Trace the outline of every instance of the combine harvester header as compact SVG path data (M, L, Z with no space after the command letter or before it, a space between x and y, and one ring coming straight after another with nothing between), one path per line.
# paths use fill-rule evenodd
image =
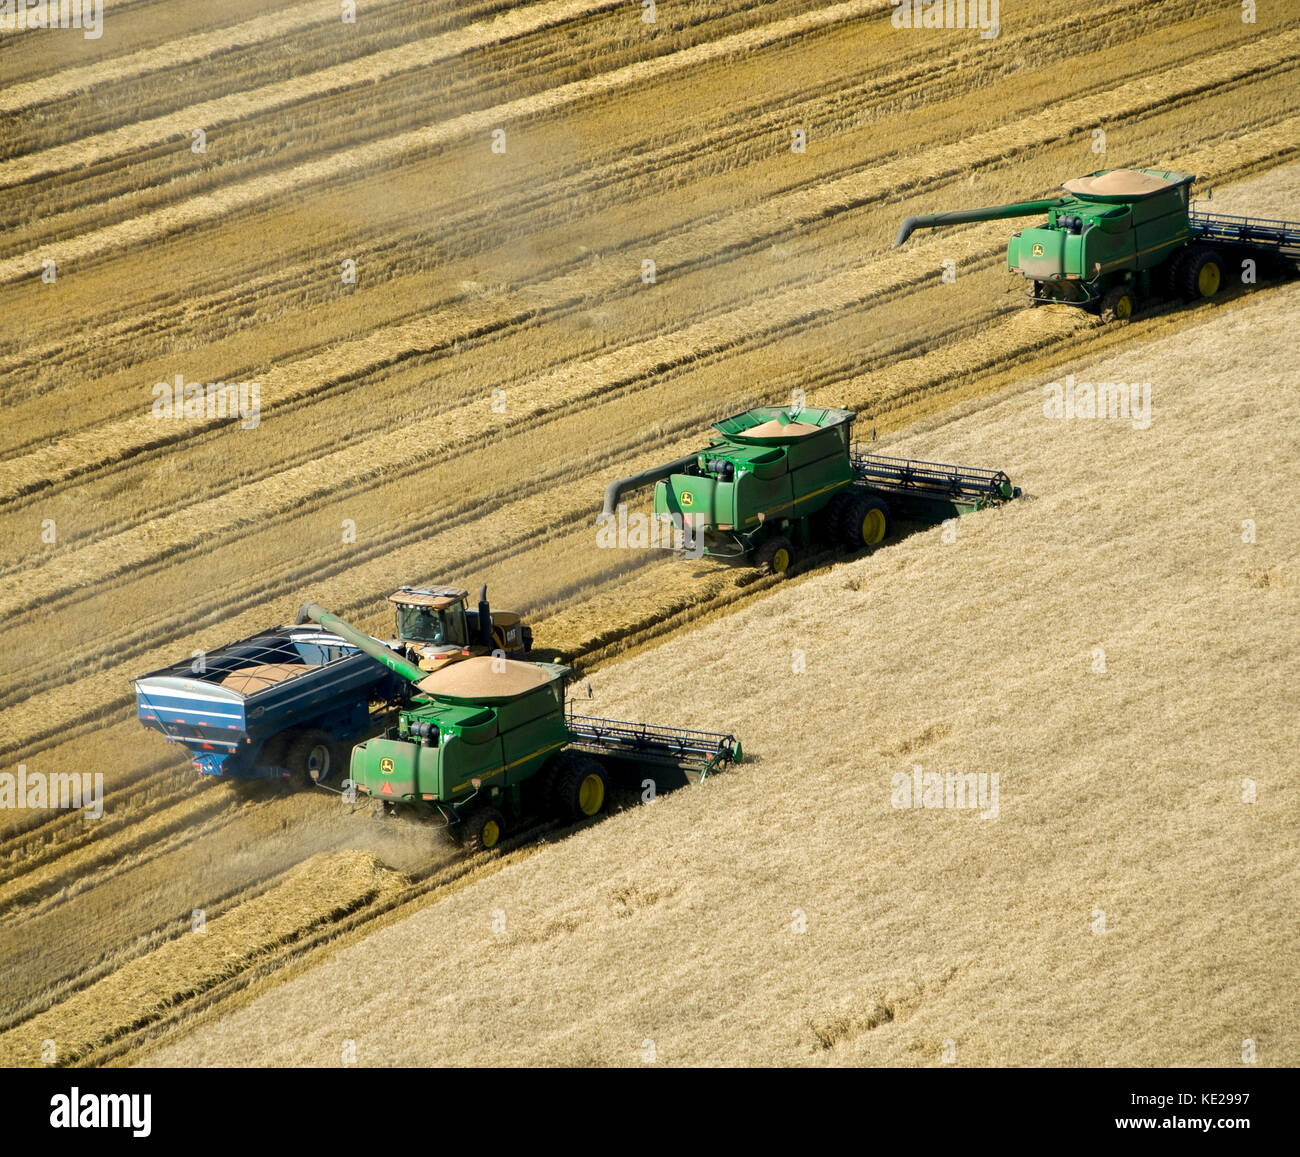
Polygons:
M854 446L850 436L855 413L840 409L757 407L718 421L709 447L658 467L614 481L606 489L601 520L613 519L622 495L653 483L655 517L682 527L698 550L717 558L754 565L763 573L780 574L790 567L798 550L839 545L853 551L882 542L894 517L932 523L1010 500L1020 494L1003 472L870 455Z

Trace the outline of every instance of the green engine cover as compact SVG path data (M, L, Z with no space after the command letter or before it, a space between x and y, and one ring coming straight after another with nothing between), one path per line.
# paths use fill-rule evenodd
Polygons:
M781 408L763 407L743 412L714 425L722 436L698 455L694 472L674 474L655 485L654 508L656 516L676 518L702 532L716 530L741 535L757 529L763 521L800 518L817 513L840 490L852 483L853 475L849 454L849 438L853 413L844 410L804 409L793 415Z
M573 740L564 720L562 666L537 664L556 672L550 683L513 696L496 696L480 702L432 695L400 713L398 725L383 736L358 744L352 751L350 777L359 790L389 802L419 801L457 805L482 791L492 794L518 786L537 773L551 757Z

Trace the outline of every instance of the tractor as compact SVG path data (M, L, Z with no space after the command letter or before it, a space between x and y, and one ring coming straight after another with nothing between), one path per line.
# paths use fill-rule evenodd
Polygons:
M396 608L396 636L391 645L400 650L425 671L433 671L465 658L501 652L509 656L527 655L532 649L532 632L517 613L492 611L487 600L487 589L485 583L481 588L476 610L466 608L467 591L459 588L415 588L403 586L389 596L387 601Z

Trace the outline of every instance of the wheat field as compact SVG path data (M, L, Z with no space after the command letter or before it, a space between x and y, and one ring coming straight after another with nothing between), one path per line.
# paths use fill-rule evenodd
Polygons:
M924 456L937 444L973 459L1013 459L1026 499L960 520L954 543L937 527L818 573L594 677L601 711L633 712L652 698L688 725L725 725L744 737L751 760L693 789L623 812L359 942L217 1022L144 1056L152 1064L336 1064L342 1038L357 1040L359 1064L643 1064L646 1043L665 1064L862 1064L963 1065L1231 1066L1252 1038L1261 1064L1295 1064L1300 1042L1296 1010L1297 780L1300 566L1291 466L1300 450L1300 401L1290 349L1300 287L1222 309L1189 330L1094 361L1059 360L992 400L960 408L886 441L887 450ZM1151 382L1151 424L1045 418L1043 384L1068 372L1081 381ZM897 780L921 773L999 776L996 808L898 808ZM356 976L384 976L378 989L357 993Z
M392 630L385 596L400 584L488 582L494 605L526 613L541 647L573 663L631 718L737 728L756 757L744 776L779 766L765 728L730 720L738 702L665 699L651 673L714 632L811 588L830 560L785 584L745 579L719 565L592 549L594 516L607 481L688 452L717 417L804 391L810 403L858 409L858 435L901 446L953 412L966 415L917 453L1007 469L1020 485L1035 443L960 441L987 421L980 404L1051 366L1178 344L1252 303L1241 293L1193 310L1156 306L1120 330L1075 312L1021 309L1022 287L1004 271L1006 222L964 227L888 248L903 215L1043 195L1081 171L1134 164L1187 169L1215 188L1214 209L1297 218L1300 14L1265 5L1249 26L1215 0L1094 0L1077 10L1025 0L991 41L949 30L895 36L885 0L661 5L653 27L631 5L592 0L376 0L347 28L332 3L193 5L135 0L106 7L105 36L0 34L0 611L6 626L0 689L0 770L102 772L106 814L94 825L67 811L0 811L0 1043L13 1063L27 1063L37 1031L66 1031L65 1064L121 1063L236 1008L365 939L608 839L633 817L467 867L434 831L370 824L332 797L209 783L133 717L132 677L292 616L310 598L377 634ZM194 909L232 922L293 891L304 863L377 863L390 882L286 948L274 935L233 975L184 949ZM259 382L258 423L156 420L151 387L175 380ZM905 993L935 985L943 968L896 976L859 1011L809 1006L831 1058ZM180 961L188 981L148 996L131 987L153 959ZM642 880L615 908L658 913L689 902ZM582 1055L558 1039L528 1055L623 1063L612 1043ZM852 654L863 629L852 606L834 602ZM1266 277L1260 301L1290 300Z

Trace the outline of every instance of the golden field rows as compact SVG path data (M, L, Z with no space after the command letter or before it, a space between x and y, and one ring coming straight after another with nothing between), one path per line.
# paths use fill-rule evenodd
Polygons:
M644 1065L647 1040L658 1064L1238 1065L1244 1038L1257 1041L1259 1064L1291 1065L1300 1046L1292 901L1300 882L1294 826L1300 563L1289 476L1300 445L1300 398L1290 354L1300 286L1232 306L1174 336L1063 364L1081 380L1150 382L1152 425L1045 418L1042 374L887 441L885 451L917 455L939 439L964 460L988 459L1014 444L1028 499L960 520L954 543L937 527L811 575L597 677L600 709L632 714L651 697L687 724L735 727L755 758L692 790L631 809L338 950L304 973L137 1059L164 1064L338 1064L341 1039L355 1039L358 1064ZM923 773L991 776L983 808L904 807L898 788ZM357 991L356 976L385 976L383 989ZM1255 520L1257 542L1242 543L1245 517ZM1238 350L1233 374L1222 372L1226 348Z
M591 670L615 656L775 597L721 567L592 550L594 515L608 480L687 451L716 417L805 390L811 403L850 405L883 434L1006 386L1051 359L1102 356L1198 327L1216 307L1157 311L1122 331L1101 331L1083 314L1025 311L1001 264L1006 225L968 227L887 249L904 214L1042 195L1070 174L1131 163L1187 168L1222 186L1242 179L1243 210L1293 216L1300 94L1294 82L1300 19L1274 9L1242 26L1209 0L1104 0L1078 12L1027 2L990 42L959 33L894 35L883 3L733 2L666 14L648 30L631 6L596 2L379 4L341 41L331 5L303 4L267 16L240 0L219 18L174 3L125 4L102 42L55 60L45 40L0 39L0 184L6 186L0 243L0 612L6 619L6 662L0 682L0 747L8 768L103 770L107 813L97 826L62 813L0 813L0 1026L19 1033L39 1015L70 1026L77 1057L134 1047L115 1022L95 1036L76 1001L184 936L192 909L241 912L312 855L365 852L416 878L434 879L450 852L425 830L374 830L327 796L242 793L204 782L133 719L131 676L291 616L309 596L374 632L389 630L382 596L402 582L489 581L494 603L527 612L540 642ZM259 381L260 423L161 423L150 416L151 386L179 374L189 381ZM186 124L209 125L209 154L191 154ZM975 463L1021 469L1018 444ZM958 460L945 427L923 456ZM808 153L790 153L791 127L808 131ZM57 283L39 283L43 258L57 259ZM1090 152L1096 126L1107 127L1107 156ZM959 262L956 285L937 278L945 259ZM507 153L490 153L493 128L507 130ZM357 285L341 284L342 260L357 261Z

